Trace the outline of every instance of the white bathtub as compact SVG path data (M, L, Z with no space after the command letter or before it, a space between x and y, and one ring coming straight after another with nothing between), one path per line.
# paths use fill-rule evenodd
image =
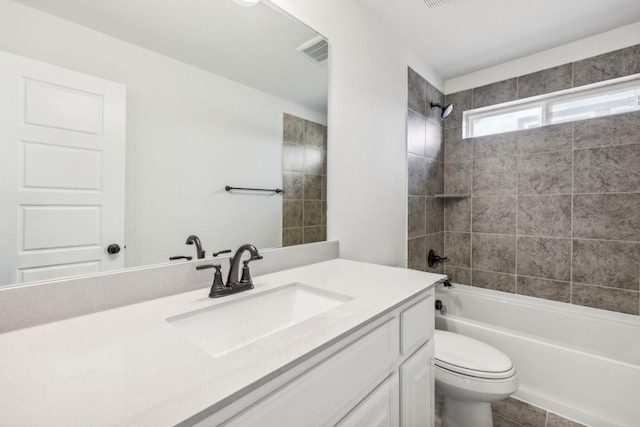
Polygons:
M509 355L517 369L521 386L514 396L532 404L593 427L640 427L640 318L633 316L578 306L460 285L456 285L454 290L438 288L436 298L441 300L447 309L445 316L436 311L436 328L453 331L485 341Z

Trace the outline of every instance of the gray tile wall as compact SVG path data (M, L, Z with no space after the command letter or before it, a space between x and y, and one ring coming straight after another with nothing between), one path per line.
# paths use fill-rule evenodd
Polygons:
M636 315L640 314L640 113L630 113L472 139L461 139L462 111L550 92L640 72L640 45L588 59L446 96L446 103L456 103L456 113L444 122L444 185L446 193L470 193L470 198L445 201L444 236L445 255L451 259L444 269L454 282Z
M282 247L306 243L312 243L326 240L326 189L327 127L323 125L290 115L285 113L283 120L283 150L282 167L284 196L283 201Z
M440 117L440 110L430 108L431 103L444 104L444 95L409 67L408 72L408 106L407 129L408 173L408 267L413 269L443 273L443 266L432 269L428 268L426 258L429 249L433 249L439 254L444 253L444 205L442 200L433 196L444 192L444 162L442 121Z

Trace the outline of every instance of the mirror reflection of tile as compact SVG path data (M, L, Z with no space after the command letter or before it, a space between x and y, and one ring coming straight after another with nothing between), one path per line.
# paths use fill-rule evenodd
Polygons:
M311 243L326 240L326 200L327 176L326 172L327 152L327 127L323 125L285 113L283 119L283 157L282 162L283 184L285 192L283 200L283 225L282 246L288 246L306 243Z

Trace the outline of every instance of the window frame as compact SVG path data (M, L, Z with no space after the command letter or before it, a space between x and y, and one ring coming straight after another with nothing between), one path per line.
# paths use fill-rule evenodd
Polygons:
M640 110L640 73L628 76L546 94L518 100L465 111L463 112L462 135L463 139L487 136L563 123L627 113ZM569 101L600 96L604 94L611 94L635 88L635 100L631 109L627 111L600 114L590 117L575 118L553 121L552 107ZM519 111L523 111L539 107L539 126L533 126L523 129L508 129L496 132L479 135L474 135L474 122L480 119L507 114Z

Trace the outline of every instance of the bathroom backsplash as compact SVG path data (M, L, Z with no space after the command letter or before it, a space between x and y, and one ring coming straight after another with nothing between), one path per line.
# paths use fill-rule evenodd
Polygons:
M284 190L283 205L282 246L289 246L307 243L312 243L326 240L327 146L327 126L284 113L283 121L283 144L282 175Z
M444 163L444 171L428 186L441 187L444 179L444 192L471 194L468 198L447 200L444 204L444 221L440 219L439 207L434 207L436 224L444 224L444 254L450 259L444 270L454 282L636 315L640 313L640 113L629 113L471 139L462 139L462 111L611 79L640 72L640 46L634 46L587 59L445 96L447 103L456 103L454 114L444 122L444 156L433 160ZM430 235L412 222L412 198L427 196L425 189L412 190L412 160L427 163L427 158L412 153L409 145L409 229L410 267L424 269L418 256L411 262L412 236ZM440 228L429 228L431 235L441 235ZM411 111L408 137L411 141Z
M430 109L430 103L443 104L445 96L413 70L408 68L408 104L407 131L408 169L408 264L409 268L443 274L444 270L442 266L431 269L427 266L426 255L429 249L433 249L441 256L444 251L444 205L442 200L433 196L444 192L443 122L440 117L440 109Z
M212 258L202 260L152 266L90 276L84 276L34 284L0 288L0 333L34 326L120 307L202 288L202 298L206 298L213 279L212 269L197 271L195 266L212 263ZM328 241L288 248L278 248L261 250L262 260L251 263L251 273L253 277L338 258L339 254L339 241ZM228 273L230 254L217 257L214 262L222 264L223 277Z

